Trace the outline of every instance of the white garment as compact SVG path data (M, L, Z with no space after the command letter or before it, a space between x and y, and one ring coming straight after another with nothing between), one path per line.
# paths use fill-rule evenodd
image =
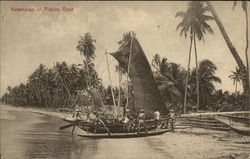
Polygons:
M160 120L160 112L158 111L157 110L154 114L154 116L156 120Z
M175 113L171 112L170 115L171 118L174 119Z
M130 120L126 117L125 116L123 123L127 124L129 121Z

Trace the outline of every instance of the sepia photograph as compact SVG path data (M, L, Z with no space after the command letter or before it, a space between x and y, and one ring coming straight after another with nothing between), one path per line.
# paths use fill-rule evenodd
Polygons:
M0 110L0 159L250 159L250 98L249 47L250 6L249 1L0 1Z

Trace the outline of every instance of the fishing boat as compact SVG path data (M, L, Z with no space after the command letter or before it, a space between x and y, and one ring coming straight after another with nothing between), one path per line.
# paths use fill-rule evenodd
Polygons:
M214 118L219 121L226 124L227 125L234 131L239 134L243 135L250 136L250 118L248 117L242 117L230 115L216 115Z
M138 135L136 125L132 126L132 128L128 129L125 128L124 123L120 122L117 118L113 118L99 117L98 122L94 124L85 120L78 120L66 118L62 120L69 122L78 128L77 135L84 137L120 137L136 137L148 135L149 136L162 134L167 132L167 129L163 130L164 129L156 130L156 128L163 122L167 122L169 119L169 111L163 103L163 101L160 92L154 79L152 71L149 63L137 39L130 33L127 35L129 36L128 40L119 47L118 51L111 54L118 62L122 68L126 71L128 76L130 79L134 89L135 102L135 106L129 105L125 106L135 114L139 113L141 109L143 109L147 117L146 121L145 121L148 133L144 135ZM104 105L101 98L99 92L95 89L88 90L88 91L92 97L94 106L96 110L104 112ZM160 121L153 120L153 116L155 111L159 111L163 116ZM146 131L143 129L139 131Z
M124 133L113 133L109 134L105 133L94 133L96 134L91 133L87 133L78 128L76 130L76 134L81 137L94 138L134 138L141 137L154 136L163 134L169 132L167 131L171 131L168 129L164 129L160 130L162 129L148 131L147 133L145 132L136 133L138 132L127 133L123 132Z

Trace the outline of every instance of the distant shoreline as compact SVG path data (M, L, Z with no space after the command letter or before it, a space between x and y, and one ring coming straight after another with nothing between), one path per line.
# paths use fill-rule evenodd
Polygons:
M63 118L68 114L66 113L60 112L56 112L51 110L47 110L43 108L29 107L28 108L15 106L11 105L9 105L1 103L1 107L3 107L7 108L7 110L25 111L35 113L41 114L54 116L59 118Z
M68 113L54 111L50 109L47 110L46 108L30 107L26 108L28 107L15 106L1 103L1 106L3 106L17 108L20 110L23 110L35 113L45 114L50 115L56 116L60 118L61 118L65 117ZM240 114L249 114L250 116L250 111L236 111L234 112L209 112L199 113L195 113L181 114L180 117L188 117L205 116L213 116L221 114L227 115Z

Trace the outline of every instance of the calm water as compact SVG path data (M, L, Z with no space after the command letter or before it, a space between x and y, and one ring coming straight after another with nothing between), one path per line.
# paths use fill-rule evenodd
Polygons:
M103 158L107 159L134 158L165 158L169 155L160 149L157 149L157 145L161 142L159 136L153 137L130 139L93 139L81 138L77 136L71 136L71 127L61 132L58 127L68 124L55 117L39 114L24 111L12 110L1 108L1 154L2 158L11 159L45 158L72 159L84 158L87 159Z
M0 105L1 136L1 159L40 159L44 158L49 159L187 159L191 158L198 159L229 159L231 153L240 155L242 153L246 156L242 157L246 159L249 155L250 144L238 142L240 143L220 141L214 139L214 136L220 136L226 133L201 129L188 130L189 133L183 133L179 132L171 133L167 133L163 135L142 138L122 139L95 139L81 138L75 135L71 136L71 127L60 132L59 127L67 124L56 117L40 114L28 112L24 109L16 108L8 106L4 106ZM250 138L246 138L248 142Z

